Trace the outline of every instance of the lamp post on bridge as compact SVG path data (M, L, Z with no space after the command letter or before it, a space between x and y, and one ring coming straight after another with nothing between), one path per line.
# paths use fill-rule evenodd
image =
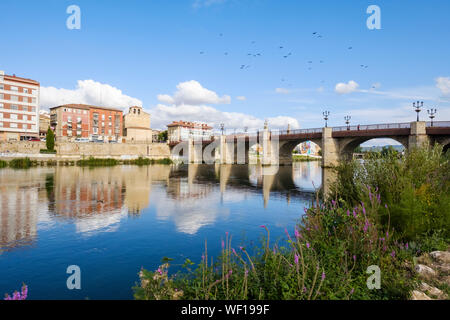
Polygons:
M329 118L330 113L329 111L325 111L324 110L323 115L325 122L325 127L327 127L327 122Z
M221 131L222 136L224 133L224 123L221 123L220 125Z
M419 122L419 114L421 110L422 106L423 108L423 100L422 102L418 101L417 100L417 105L415 101L413 104L413 108L415 108L415 112L417 113L417 122Z
M344 117L345 121L345 122L347 126L347 130L350 130L350 125L349 127L351 116L346 116Z
M435 117L435 115L437 111L437 109L434 109L432 108L428 110L427 111L431 120L431 128L433 125L433 120Z
M248 132L248 128L246 125L244 128L244 133L247 133Z

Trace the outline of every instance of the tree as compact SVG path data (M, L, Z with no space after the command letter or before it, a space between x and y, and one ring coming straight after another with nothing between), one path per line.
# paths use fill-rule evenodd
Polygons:
M168 137L168 131L167 130L160 132L158 135L158 141L167 141Z
M55 140L55 138L53 130L49 127L46 136L46 144L47 150L52 151L54 150Z

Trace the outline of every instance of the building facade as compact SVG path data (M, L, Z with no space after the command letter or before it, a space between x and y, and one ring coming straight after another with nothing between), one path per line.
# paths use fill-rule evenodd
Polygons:
M47 132L49 127L50 127L50 115L47 111L43 110L40 110L39 115L39 136L41 139L46 137Z
M134 106L129 108L128 114L124 115L123 120L123 132L126 142L145 142L150 143L153 141L152 136L152 131L150 125L151 121L151 117L149 113L144 112L142 107Z
M50 123L51 127L55 132L56 139L67 140L72 140L76 138L87 138L90 140L98 140L106 142L110 141L121 142L122 136L122 111L118 109L80 104L69 104L50 108Z
M204 123L192 122L181 121L175 121L168 125L168 138L169 142L173 142L188 141L189 139L198 140L211 140L212 135L213 137L212 127Z
M39 103L40 83L34 80L9 75L5 75L4 71L0 71L0 141L17 141L39 136Z

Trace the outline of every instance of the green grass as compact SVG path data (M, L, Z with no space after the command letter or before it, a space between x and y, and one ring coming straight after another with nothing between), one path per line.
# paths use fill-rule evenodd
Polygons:
M27 169L33 166L36 166L38 162L34 161L33 161L28 158L17 158L12 160L8 162L9 167L16 169Z
M293 154L292 157L292 161L295 162L303 162L316 161L320 161L323 159L321 158L312 157L308 156L305 156Z
M56 154L56 150L50 150L44 149L40 149L40 153L43 154Z
M78 166L85 167L91 167L110 166L115 166L120 164L121 163L117 160L109 158L104 158L106 159L100 158L95 158L91 157L89 158L76 161L76 165Z

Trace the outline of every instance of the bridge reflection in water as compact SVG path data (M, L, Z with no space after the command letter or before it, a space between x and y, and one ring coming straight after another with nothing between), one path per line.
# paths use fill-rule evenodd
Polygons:
M69 221L74 224L77 233L88 235L98 232L114 232L118 227L122 219L139 215L154 202L157 218L161 220L173 220L178 231L188 234L194 234L203 226L213 224L219 215L230 214L230 212L221 212L217 204L224 201L244 201L249 194L262 194L261 200L266 208L271 197L284 198L289 202L292 196L310 200L315 189L320 187L322 169L318 162L299 162L289 166L280 167L275 175L263 175L263 167L256 165L202 165L196 164L176 166L157 165L140 167L134 166L124 166L91 169L75 167L37 168L24 171L0 170L0 248L6 250L18 246L34 244L38 233L38 224L44 227L62 221Z

